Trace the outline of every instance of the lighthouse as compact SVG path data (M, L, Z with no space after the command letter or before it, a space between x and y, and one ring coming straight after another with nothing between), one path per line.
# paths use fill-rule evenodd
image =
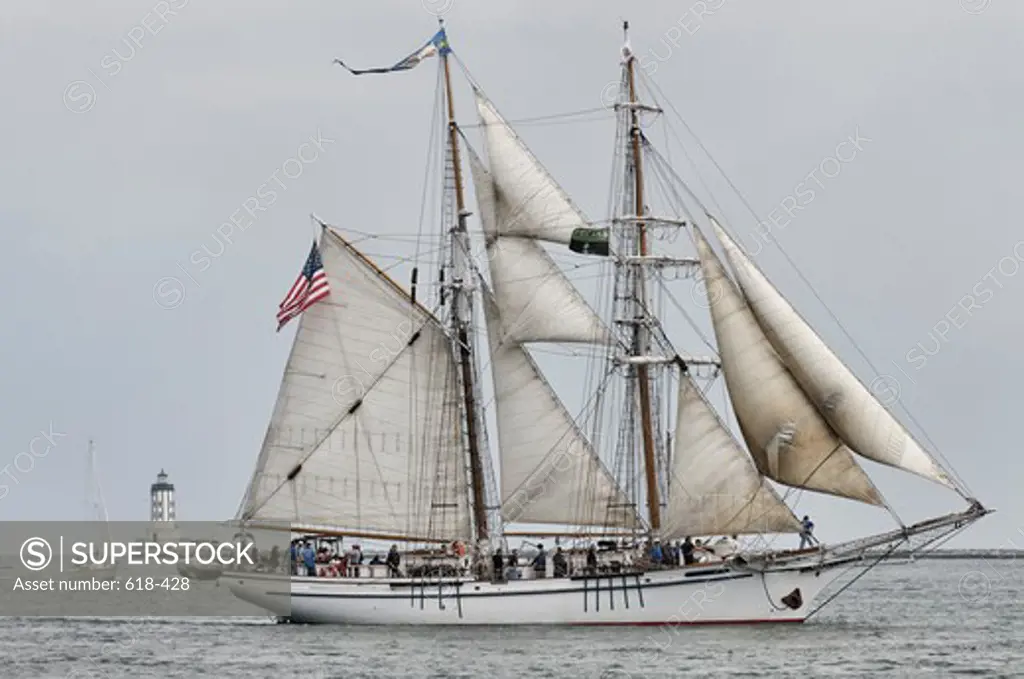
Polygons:
M151 486L151 522L174 522L176 518L176 513L174 495L174 485L167 481L168 476L162 468L155 481Z

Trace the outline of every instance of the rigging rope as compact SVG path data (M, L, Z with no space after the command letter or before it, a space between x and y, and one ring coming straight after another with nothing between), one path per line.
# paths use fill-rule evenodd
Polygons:
M563 120L557 123L547 123L550 124L574 124L584 122L594 122L607 119L608 109L604 107L595 108L526 118L507 120L506 122L510 124L515 124L521 127L525 125L540 123L547 121L580 117L597 113L606 114L601 117L596 117L589 120ZM484 123L474 123L476 124L459 125L463 129L472 129L486 127Z
M878 557L875 561L866 567L856 576L812 610L804 619L805 621L809 619L833 600L839 596L847 589L857 582L857 581L890 555L891 555L898 545L902 544L906 540L893 543L889 549Z

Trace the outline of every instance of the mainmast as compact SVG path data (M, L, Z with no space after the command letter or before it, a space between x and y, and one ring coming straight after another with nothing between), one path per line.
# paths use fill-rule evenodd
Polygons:
M652 417L651 392L648 366L642 363L635 366L640 414L648 509L651 531L657 533L661 527L661 512ZM633 162L634 199L636 247L637 254L642 258L648 255L647 233L645 223L639 219L644 216L644 184L639 116L639 104L636 94L633 53L625 53L629 99L631 145ZM635 356L646 356L649 350L650 340L647 325L643 321L634 324L633 348ZM648 307L644 271L640 266L636 280L635 299L638 306L638 315L646 319ZM628 21L623 21L624 36L628 44Z
M453 311L451 318L453 335L456 339L460 367L470 462L470 482L472 491L473 511L477 542L482 543L488 539L487 508L485 502L483 465L481 456L477 409L475 394L475 369L470 338L472 323L473 301L468 289L470 267L467 260L470 247L466 221L470 213L466 211L460 160L458 127L456 123L448 52L441 49L440 56L444 70L448 120L449 142L454 179L457 214L456 224L452 232L453 279L451 284Z

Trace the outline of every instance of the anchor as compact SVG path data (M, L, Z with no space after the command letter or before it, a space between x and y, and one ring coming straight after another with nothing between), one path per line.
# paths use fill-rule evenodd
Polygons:
M802 594L799 588L797 588L781 599L782 603L794 610L799 609L803 604Z

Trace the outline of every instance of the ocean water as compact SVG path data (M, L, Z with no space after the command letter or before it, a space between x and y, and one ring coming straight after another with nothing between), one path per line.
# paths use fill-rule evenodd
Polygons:
M697 627L501 628L380 628L273 624L269 619L56 619L0 618L0 677L24 679L178 677L326 679L389 679L438 677L630 679L680 677L1024 677L1024 564L1007 561L925 561L876 567L805 624Z

